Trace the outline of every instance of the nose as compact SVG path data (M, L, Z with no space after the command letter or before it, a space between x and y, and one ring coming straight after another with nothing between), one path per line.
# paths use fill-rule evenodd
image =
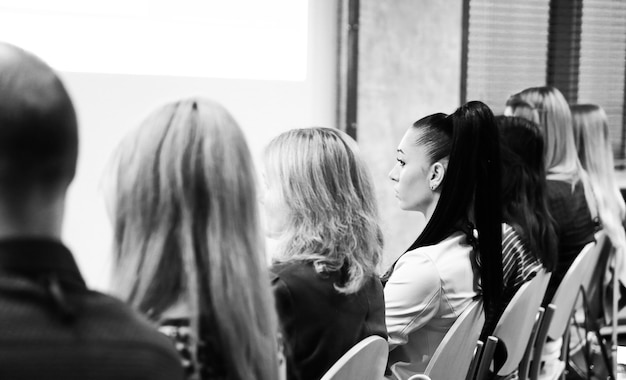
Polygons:
M395 182L399 181L398 180L397 175L397 168L398 164L394 165L390 172L388 174L389 179Z

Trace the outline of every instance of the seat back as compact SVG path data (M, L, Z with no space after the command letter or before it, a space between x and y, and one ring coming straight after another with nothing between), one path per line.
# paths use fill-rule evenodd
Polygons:
M607 238L605 232L601 232L596 235L597 243L592 242L586 245L574 261L563 278L551 302L556 308L552 321L548 329L547 337L556 340L562 337L566 330L580 290L589 288L602 250Z
M539 309L550 279L551 274L542 269L532 279L521 286L507 306L499 320L493 334L500 342L497 349L505 351L500 353L505 360L501 367L497 373L500 376L508 375L517 369L529 344Z
M465 380L485 319L482 300L474 300L462 313L451 327L438 347L425 370L424 374L428 376L432 379Z
M350 380L354 379L367 380L380 380L383 378L389 350L387 340L378 336L370 336L358 343L342 356L324 375L320 380Z
M570 319L576 306L576 302L581 289L589 290L594 278L594 274L599 272L595 270L598 265L601 254L608 241L605 231L600 231L595 236L596 242L589 243L583 248L568 270L561 282L551 302L546 308L543 321L540 327L533 353L533 358L529 373L530 380L535 380L539 378L539 374L543 349L548 337L555 341L564 337L568 329ZM568 347L566 342L562 346L563 353Z

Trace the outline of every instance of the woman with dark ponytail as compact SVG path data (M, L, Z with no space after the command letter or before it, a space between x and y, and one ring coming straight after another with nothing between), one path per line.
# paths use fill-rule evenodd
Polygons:
M394 378L405 379L424 370L434 352L448 330L463 311L477 296L482 296L488 319L500 311L502 284L502 217L500 197L500 157L498 133L493 114L485 104L474 101L463 105L451 115L434 114L417 121L406 132L397 149L397 162L389 175L394 185L401 209L422 212L428 222L417 239L384 276L385 286L386 319L390 348L389 365Z

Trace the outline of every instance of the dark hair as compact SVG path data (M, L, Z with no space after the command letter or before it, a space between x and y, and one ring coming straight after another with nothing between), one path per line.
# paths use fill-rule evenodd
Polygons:
M472 215L478 234L478 256L472 258L480 273L485 313L492 313L499 309L502 287L502 235L500 199L500 158L498 132L492 111L483 102L471 101L460 107L452 115L435 114L420 120L413 125L420 130L417 143L427 143L427 153L433 162L449 155L449 163L441 187L441 195L432 216L421 234L408 250L439 243L455 231L465 231L470 243L475 245L471 220Z
M518 117L500 116L496 118L501 139L502 181L502 203L503 221L513 226L533 255L539 259L548 270L553 270L556 263L557 237L553 220L549 212L547 203L546 176L544 158L544 143L540 127L532 121Z
M11 185L2 187L4 191L34 186L68 185L75 173L78 146L77 123L75 112L70 98L62 83L52 69L37 57L14 46L2 43L0 47L0 182Z

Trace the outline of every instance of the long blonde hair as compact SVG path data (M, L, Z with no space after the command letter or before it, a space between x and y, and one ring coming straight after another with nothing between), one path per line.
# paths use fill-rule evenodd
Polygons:
M115 267L114 284L117 292L133 306L155 320L180 300L189 304L192 331L197 339L203 340L201 325L209 330L219 347L229 379L277 379L277 321L264 258L263 242L259 227L254 168L242 131L225 108L209 100L191 98L162 106L150 115L137 130L123 140L117 151L113 202Z
M318 272L345 270L347 275L344 284L335 284L335 288L341 293L354 293L361 288L369 276L374 275L382 256L382 233L379 227L377 206L371 177L365 163L360 156L355 141L339 130L328 128L307 128L290 130L273 139L265 150L264 158L267 180L278 185L280 198L288 208L288 220L280 238L280 242L275 260L279 262L296 261L313 262Z
M586 104L571 106L576 143L581 163L587 172L597 200L599 215L602 225L614 246L621 248L623 253L626 248L626 235L622 224L626 215L626 205L617 185L614 173L614 164L613 153L609 136L608 120L605 111L597 105Z
M528 88L517 94L511 96L507 102L507 106L514 104L517 100L521 100L530 105L536 110L539 118L538 123L542 128L544 140L544 155L548 179L558 180L569 182L573 186L581 180L587 203L593 217L597 216L597 205L591 185L587 174L580 162L575 144L571 113L568 103L558 88L547 86Z

